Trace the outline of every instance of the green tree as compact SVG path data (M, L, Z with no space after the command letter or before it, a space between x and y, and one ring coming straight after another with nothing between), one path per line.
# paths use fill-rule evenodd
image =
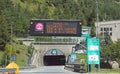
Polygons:
M104 56L106 59L113 60L120 61L120 55L119 57L120 53L120 48L119 43L120 45L120 40L115 41L117 42L112 42L111 38L110 37L106 31L106 35L105 38L103 38L101 45L101 50L104 54Z
M112 45L111 50L112 48L112 53L111 54L113 59L119 61L120 61L120 55L119 57L120 53L120 48L119 43L120 45L120 40L117 41Z
M1 17L0 23L1 21L0 26L0 46L1 50L4 50L4 47L7 42L10 42L10 31L8 26L7 25L8 22L6 20L5 22L6 18L4 15L0 15Z
M13 16L12 15L12 10L13 12L12 8L13 10L13 5L11 1L9 0L1 0L0 3L0 18L1 16L0 23L0 42L1 50L4 50L4 48L7 42L10 42L11 36L10 38L11 28L11 24L13 24L12 21Z

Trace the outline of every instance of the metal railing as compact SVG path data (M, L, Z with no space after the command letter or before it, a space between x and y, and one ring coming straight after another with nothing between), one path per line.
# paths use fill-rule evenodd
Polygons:
M82 64L67 64L66 63L65 68L69 68L71 70L75 72L84 72L83 67L85 66Z
M15 74L15 70L17 69L13 68L0 68L0 74L10 73L11 74Z

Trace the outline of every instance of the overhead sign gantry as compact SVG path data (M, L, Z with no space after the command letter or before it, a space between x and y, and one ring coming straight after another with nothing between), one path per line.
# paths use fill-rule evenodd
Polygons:
M81 24L83 23L79 20L73 20L75 21L71 20L41 20L37 19L39 20L30 20L30 35L33 36L79 36L80 37L81 36L82 26Z

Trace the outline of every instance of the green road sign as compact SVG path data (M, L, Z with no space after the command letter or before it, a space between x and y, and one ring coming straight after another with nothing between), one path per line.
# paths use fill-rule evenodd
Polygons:
M100 64L100 40L97 38L87 38L87 56L88 64Z
M82 27L82 37L90 37L91 31L91 27L83 26Z

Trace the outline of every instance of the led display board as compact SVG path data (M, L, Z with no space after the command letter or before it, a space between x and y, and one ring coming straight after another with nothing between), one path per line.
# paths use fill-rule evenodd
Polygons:
M81 36L81 29L82 31L81 25L81 21L77 20L72 21L70 20L30 20L30 35L33 36Z

